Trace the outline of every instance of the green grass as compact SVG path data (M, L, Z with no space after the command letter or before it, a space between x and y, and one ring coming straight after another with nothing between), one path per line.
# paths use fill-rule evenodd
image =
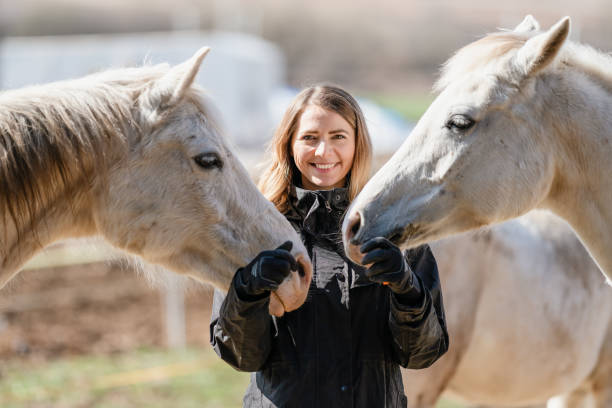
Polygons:
M63 359L45 363L26 363L16 360L3 363L0 367L0 407L5 408L163 408L226 408L242 406L242 396L248 383L249 374L237 372L220 360L210 348L177 351L155 350L142 350L114 356L87 356ZM462 408L463 406L442 400L436 408Z
M407 120L415 122L419 119L434 99L436 95L430 94L408 94L404 95L390 94L375 94L367 96L380 105L395 111Z
M436 404L436 408L467 408L466 406L455 402L444 399L442 399Z
M78 407L113 408L141 407L156 408L186 408L239 407L248 382L248 374L237 372L220 360L210 349L204 350L189 349L181 351L144 350L110 357L93 357L89 356L60 360L44 364L10 362L2 366L3 377L0 381L0 408L74 408Z

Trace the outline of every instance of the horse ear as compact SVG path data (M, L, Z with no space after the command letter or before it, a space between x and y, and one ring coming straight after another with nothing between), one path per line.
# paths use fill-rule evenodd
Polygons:
M519 25L515 27L513 31L517 33L527 33L531 32L538 31L540 30L540 26L536 19L531 15L527 15Z
M565 17L544 33L535 36L527 41L523 47L518 52L516 59L517 64L524 69L525 74L529 76L533 75L545 68L553 61L568 37L570 29L570 17Z
M171 106L180 101L194 81L204 58L211 49L208 47L204 47L199 50L187 61L171 69L171 70L166 76L169 74L176 78L170 78L175 80L176 87L168 104Z
M147 104L152 110L158 112L173 107L183 98L194 81L204 58L211 49L207 47L203 47L194 54L191 58L184 62L171 68L168 72L156 81L146 94Z

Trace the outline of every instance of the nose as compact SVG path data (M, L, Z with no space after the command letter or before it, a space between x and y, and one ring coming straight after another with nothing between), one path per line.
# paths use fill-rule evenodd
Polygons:
M356 211L350 215L348 220L346 232L346 237L348 242L354 245L358 245L359 243L358 241L362 224L362 219L363 217L360 211Z
M321 141L317 146L316 150L315 151L315 155L320 156L324 156L324 155L326 151L326 145L325 141Z

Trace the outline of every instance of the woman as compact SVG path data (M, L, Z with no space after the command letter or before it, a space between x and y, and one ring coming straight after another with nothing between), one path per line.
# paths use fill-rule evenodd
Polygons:
M343 216L350 202L365 184L370 174L371 144L363 115L356 101L345 90L332 86L315 86L303 90L288 108L271 143L273 160L260 180L260 189L287 218L301 235L313 263L313 278L306 302L302 307L279 318L268 315L269 295L296 266L289 242L274 250L262 252L248 265L237 272L226 298L216 291L211 326L211 343L219 356L238 370L254 372L244 400L245 407L406 407L399 367L418 368L429 366L448 349L448 339L435 259L427 245L403 254L393 243L381 237L366 242L361 248L367 268L354 264L345 256L340 231Z

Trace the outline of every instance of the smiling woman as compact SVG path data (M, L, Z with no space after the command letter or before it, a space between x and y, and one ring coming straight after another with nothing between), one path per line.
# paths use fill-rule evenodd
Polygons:
M305 406L406 407L406 401L402 392L399 366L419 368L429 365L446 351L448 343L435 260L427 245L405 254L385 238L375 238L362 245L365 267L349 262L344 253L340 228L346 208L368 179L370 166L371 144L362 111L353 97L342 89L332 86L316 86L304 89L289 106L272 140L271 162L260 183L260 188L299 232L313 262L313 279L304 305L280 318L271 318L265 311L267 294L294 266L286 245L263 252L238 272L225 298L216 292L211 325L211 340L217 354L236 369L254 372L243 404L247 407Z
M319 189L330 189L336 184L347 188L349 201L353 199L366 183L370 176L372 152L370 137L361 109L353 97L343 90L332 86L315 86L304 89L294 100L285 113L270 143L270 161L259 182L259 187L263 194L283 213L288 209L288 197L293 183L304 183L304 177L294 181L292 177L305 172L311 174L307 161L319 155L317 159L310 162L319 164L319 176L325 175L326 165L340 163L337 149L344 137L348 140L354 139L353 155L350 161L344 153L342 163L348 167L343 175L333 174L335 182L325 185L329 177L309 181ZM313 152L311 158L302 155L301 152ZM306 163L301 169L299 163L306 159Z
M349 123L339 114L314 105L307 106L300 117L297 132L293 135L291 143L292 155L295 163L301 174L301 182L304 187L311 190L322 189L327 189L344 186L346 177L351 169L355 152L355 131Z

